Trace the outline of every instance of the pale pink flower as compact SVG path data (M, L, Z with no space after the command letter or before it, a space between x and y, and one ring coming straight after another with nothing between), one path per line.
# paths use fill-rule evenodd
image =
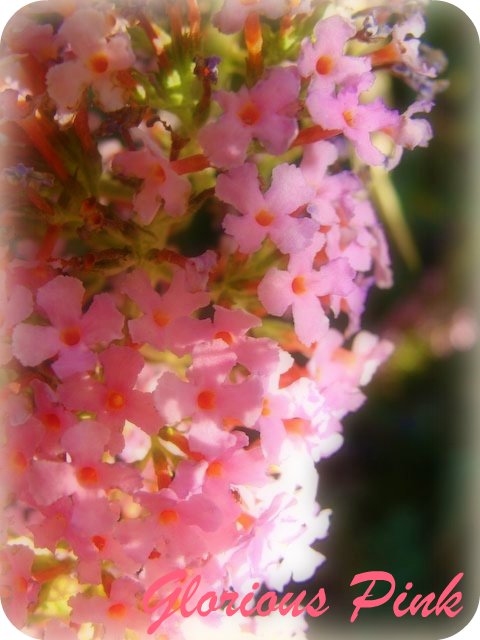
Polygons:
M91 8L81 8L65 19L57 34L57 42L66 48L64 61L51 67L47 74L47 83L48 93L62 112L75 110L87 88L92 87L96 98L103 109L109 111L121 109L125 104L125 89L121 84L117 76L118 72L132 67L135 60L128 35L124 33L112 33L112 26L107 13Z
M174 273L169 287L163 294L159 294L153 287L146 273L140 270L136 270L126 275L118 280L118 287L121 292L129 296L139 307L143 315L128 322L129 332L133 341L141 344L147 343L160 350L168 349L180 354L186 353L194 342L206 335L205 326L208 323L191 317L194 312L210 303L210 295L203 291L190 291L187 286L186 273L183 269L177 269Z
M344 56L345 43L355 35L356 29L352 23L339 16L332 16L318 22L314 30L312 43L311 38L307 38L303 41L297 65L300 73L304 77L312 77L311 90L316 92L330 94L339 86L355 86L364 74L371 70L371 65L367 57Z
M387 108L381 99L377 99L370 103L364 105L359 101L360 95L356 89L344 89L335 96L325 96L322 92L316 91L313 86L306 99L306 105L314 121L325 129L334 130L340 130L352 143L360 159L367 164L380 165L385 162L385 156L373 143L371 139L372 133L391 128L397 126L399 119L398 113Z
M345 259L334 260L322 266L319 270L313 269L312 265L315 253L323 247L324 237L318 234L309 249L291 256L287 270L281 270L276 267L271 267L262 280L258 288L258 296L267 311L273 315L282 316L291 306L296 335L307 346L323 337L329 326L329 322L319 297L333 295L347 296L354 288L353 278L355 274Z
M213 420L221 426L225 420L235 420L246 426L253 426L261 410L262 387L260 380L253 375L236 383L227 382L227 378L236 362L236 356L222 339L213 341L201 343L192 349L193 363L187 372L187 381L182 380L173 373L167 372L160 377L154 395L156 405L162 420L168 425L172 425L190 417L194 422L205 420Z
M114 156L112 163L113 171L119 174L141 178L143 181L139 191L135 195L132 201L134 210L143 224L150 224L160 210L172 216L180 216L186 212L191 187L188 178L180 176L171 168L169 160L162 154L160 148L154 148L150 145L139 150L131 151L124 151Z
M299 168L285 163L277 166L273 170L270 188L264 193L259 189L258 170L255 164L248 163L217 177L216 195L224 202L233 206L240 215L233 213L226 214L223 223L225 231L233 237L241 252L252 253L259 249L264 239L269 237L283 253L293 253L304 249L310 242L317 225L309 217L295 217L291 215L307 204L314 196L314 191L308 184Z
M263 79L250 89L243 86L237 93L222 91L216 92L214 96L224 112L217 121L206 125L199 133L198 140L213 165L224 168L231 168L242 164L246 157L249 144L254 139L259 140L268 152L277 155L284 153L298 132L298 126L295 114L298 109L297 101L300 88L300 77L294 67L276 67L269 71Z
M141 599L144 589L143 585L138 581L128 577L121 577L113 580L108 597L93 596L89 597L81 593L69 599L69 604L72 608L71 617L72 622L80 624L85 622L103 625L103 639L108 640L117 640L122 637L127 629L135 631L144 630L149 626L150 620L149 615L141 609Z

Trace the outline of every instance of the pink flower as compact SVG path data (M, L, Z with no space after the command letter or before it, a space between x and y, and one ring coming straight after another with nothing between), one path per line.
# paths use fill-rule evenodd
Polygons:
M32 577L32 566L35 556L33 551L26 546L17 544L3 548L1 555L2 576L1 580L2 592L2 604L9 619L19 630L27 623L27 607L36 603L40 586Z
M313 87L306 98L306 105L314 121L325 129L340 130L352 143L359 157L367 164L380 165L386 160L384 154L372 143L371 134L378 131L395 127L398 123L399 117L398 113L387 108L381 99L377 99L367 104L360 103L358 90L354 89L344 89L336 96L326 96Z
M324 237L318 234L309 249L291 256L287 270L280 270L276 267L270 268L258 287L258 296L267 311L276 316L282 316L291 306L296 335L305 345L309 346L314 342L320 340L328 329L329 322L319 298L328 295L348 295L354 288L353 278L355 274L345 259L340 259L329 262L317 270L311 268L315 254L323 247Z
M76 418L72 413L66 410L60 402L55 391L50 386L35 378L30 385L33 392L35 406L35 410L33 415L42 425L44 430L41 444L39 448L43 455L47 457L54 457L63 453L60 441L64 433L76 423Z
M307 210L311 217L322 225L337 224L338 220L335 204L343 189L343 183L340 178L342 174L329 175L328 167L335 163L338 157L338 152L335 146L331 142L321 141L305 146L303 156L300 167L305 178L310 187L314 189L315 193L308 203Z
M187 381L182 380L172 373L166 372L159 379L154 395L156 405L164 424L173 425L187 418L191 418L195 422L211 419L221 426L226 419L233 420L248 427L253 425L261 410L262 386L260 380L253 375L235 384L226 381L236 361L236 356L222 339L209 342L201 343L192 349L193 363L187 372Z
M219 305L215 305L215 314L204 339L210 340L219 339L224 341L236 355L237 362L243 365L252 373L260 375L270 374L276 370L280 362L281 355L279 347L274 341L267 338L256 338L248 336L247 332L251 329L261 325L261 321L255 316L240 309L227 309Z
M162 154L159 148L150 145L139 150L121 152L114 156L112 166L114 171L120 174L139 178L143 180L141 187L132 200L134 210L143 224L150 224L160 210L164 210L170 216L180 216L186 212L191 187L189 181L186 177L180 176L171 168L169 160Z
M122 337L123 317L116 307L110 295L105 293L96 295L87 311L82 315L82 307L85 290L80 280L67 276L58 276L37 290L36 302L40 312L49 319L51 326L27 324L18 324L12 335L12 350L15 357L25 366L36 366L48 359L58 356L52 366L55 373L61 378L91 369L96 365L96 357L91 349Z
M96 416L96 420L113 429L109 443L110 451L115 454L120 452L124 444L121 431L127 419L149 434L155 434L159 429L161 424L150 393L135 389L138 377L145 364L142 356L136 350L123 346L112 345L98 357L103 369L103 383L91 377L77 375L64 382L59 388L59 394L65 406L71 410L92 412Z
M108 597L93 596L89 597L81 593L69 599L69 604L72 608L71 618L72 622L79 624L86 622L103 625L104 640L117 640L123 636L126 629L138 631L147 629L150 621L149 615L140 609L141 598L144 588L141 583L128 577L122 577L114 580L111 586Z
M265 16L270 19L277 19L287 14L295 15L301 13L309 13L311 9L311 0L301 0L292 2L291 0L224 0L222 7L213 17L213 23L221 32L229 34L234 33L242 29L246 20L251 13L254 13Z
M93 88L96 98L103 109L109 111L121 109L125 104L125 89L121 85L117 77L117 72L131 68L135 61L135 57L132 51L129 37L123 33L112 33L112 28L107 14L91 8L81 8L68 17L58 31L57 40L65 47L69 47L69 52L63 56L65 61L50 68L47 74L48 93L61 111L73 111L81 100L83 92L89 87Z
M128 322L129 332L132 340L140 344L147 343L160 350L168 349L180 354L185 353L195 341L199 339L204 333L203 327L206 323L191 317L192 313L202 307L207 306L210 302L210 295L202 291L191 292L187 287L186 274L184 270L178 269L174 273L168 290L160 295L152 286L148 277L143 271L137 270L128 274L119 280L118 285L120 291L128 295L139 307L143 315Z
M345 338L341 333L331 328L322 341L316 345L312 357L307 366L309 371L326 400L327 405L337 418L341 419L349 412L358 409L365 399L360 387L368 384L377 368L390 356L393 350L393 344L387 340L382 340L365 330L357 334L350 349L343 346Z
M300 79L295 67L275 67L250 90L243 86L238 93L220 91L215 94L215 98L222 108L224 112L217 121L206 125L198 135L199 142L212 163L217 167L231 168L242 164L246 157L249 144L254 139L259 140L268 152L277 155L284 153L298 132L298 125L295 115L300 87Z
M0 272L0 367L9 362L12 356L10 341L12 330L15 326L30 316L33 310L33 300L32 295L28 289L21 285L7 283L7 275L5 271Z
M423 118L413 118L412 116L418 113L429 113L434 105L432 101L423 100L412 103L402 115L397 125L391 133L395 145L395 149L391 159L388 163L388 169L390 170L396 167L400 162L404 149L412 150L417 147L427 147L433 135L433 131L429 122Z
M372 70L368 58L362 57L347 56L343 53L347 41L355 35L356 31L355 26L339 16L332 16L318 22L314 30L314 41L307 37L303 42L298 62L299 73L304 77L312 77L312 83L311 90L320 93L331 94L337 86L354 86L364 74Z
M256 165L248 163L219 176L217 180L216 195L224 202L233 206L241 215L230 213L225 216L223 224L225 231L234 238L241 252L252 253L259 249L264 239L269 236L282 253L291 253L302 250L308 245L317 226L312 220L306 217L295 217L291 215L310 201L314 196L314 191L307 183L300 169L292 165L282 164L273 168L271 187L264 193L260 190Z

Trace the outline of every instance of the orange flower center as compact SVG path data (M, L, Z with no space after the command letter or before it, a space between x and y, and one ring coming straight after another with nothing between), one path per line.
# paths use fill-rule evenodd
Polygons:
M58 431L61 427L61 423L59 418L56 414L52 413L47 413L42 416L41 421L44 426L48 429L52 431Z
M234 339L231 333L226 331L219 331L214 335L214 339L218 339L222 340L228 345L232 345L234 341Z
M334 64L332 57L328 56L322 56L318 58L316 65L316 71L321 75L328 75L332 71Z
M348 126L352 127L353 126L354 118L354 114L351 110L347 110L342 113L345 122Z
M251 529L251 528L255 522L255 518L254 518L250 515L244 512L238 517L236 521L239 526L244 529L247 530Z
M153 313L153 318L155 323L160 327L164 327L169 324L170 320L170 317L166 314L160 310L158 310Z
M102 74L106 72L109 66L109 60L107 55L103 52L97 52L91 56L88 63L90 68L94 73L98 74Z
M127 607L122 603L117 603L110 606L107 611L108 616L113 619L121 619L125 617L127 611Z
M274 220L274 216L267 211L263 209L259 211L255 217L255 219L260 226L265 227L269 226L273 221Z
M106 539L102 536L96 535L92 537L92 541L95 546L99 551L103 550L106 544Z
M13 453L11 460L12 460L12 464L15 470L22 472L27 468L27 460L25 456L22 452L18 451Z
M216 405L216 397L214 392L210 390L204 390L198 394L197 399L197 404L200 409L204 410L209 411L214 409Z
M68 346L74 346L78 344L80 340L81 335L80 331L78 327L71 327L65 329L61 332L60 337L61 341Z
M261 415L265 417L270 415L271 413L271 411L269 401L266 397L263 401L262 412L261 410Z
M296 276L292 281L291 287L293 292L297 295L299 295L304 294L307 290L306 282L304 277L302 276Z
M222 463L218 461L214 461L209 465L206 472L207 476L212 477L221 477L223 473L223 467Z
M165 182L166 178L166 176L164 168L159 164L155 164L152 171L152 176L155 178L157 182L161 184Z
M25 593L27 591L28 587L28 582L26 578L22 576L18 576L16 580L16 583L17 591L21 593Z
M107 403L108 408L114 410L122 409L125 405L125 397L120 393L115 391L111 391L108 396Z
M351 368L355 366L357 362L357 357L353 352L343 348L338 348L332 355L332 359L334 362L338 362L342 364L348 368Z
M260 118L261 112L257 105L251 102L247 102L239 111L238 116L245 125L250 126L256 124Z
M287 432L291 434L298 435L304 435L305 433L306 424L305 420L298 418L289 419L283 420L284 425Z
M98 474L95 468L88 466L79 469L76 474L77 479L80 485L86 487L90 487L94 486L98 484Z
M158 519L161 525L171 525L176 523L179 519L178 513L172 509L167 509L162 511L159 515Z

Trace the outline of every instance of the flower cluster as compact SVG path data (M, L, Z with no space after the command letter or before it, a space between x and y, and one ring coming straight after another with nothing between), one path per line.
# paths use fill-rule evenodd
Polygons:
M202 14L195 0L146 4L48 0L30 6L12 19L3 36L0 115L6 150L1 177L5 203L1 277L2 541L2 602L13 624L43 638L123 638L125 631L144 638L151 617L142 604L144 593L157 578L177 568L202 577L202 586L192 596L192 606L209 590L247 592L256 583L275 590L310 579L324 558L314 545L328 533L329 510L317 504L317 462L341 446L343 417L363 404L362 388L393 349L390 343L360 328L368 289L392 284L387 243L369 194L368 166L395 167L404 149L427 145L432 133L428 122L413 115L431 110L439 69L431 66L417 40L425 30L420 5L409 1L351 12L341 3L276 0L226 0L214 16ZM161 625L159 639L187 640L196 637L304 639L305 619L224 618L218 610L205 618L170 617ZM422 88L419 98L402 115L379 97L376 78L393 73Z

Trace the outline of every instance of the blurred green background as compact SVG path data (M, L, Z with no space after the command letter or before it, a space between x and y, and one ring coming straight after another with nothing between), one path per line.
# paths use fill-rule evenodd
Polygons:
M474 244L471 240L474 226L473 183L480 173L474 162L475 142L478 138L479 41L474 25L458 8L442 2L432 2L427 11L427 30L423 41L446 52L449 62L445 75L451 83L448 89L437 96L437 104L429 117L436 135L429 148L407 152L393 176L422 265L418 270L408 268L396 248L393 236L389 235L396 284L392 290L371 293L364 327L395 340L398 351L367 389L368 400L360 411L345 420L345 443L340 451L320 464L319 502L334 510L329 538L316 546L328 558L308 588L313 595L321 586L326 589L330 611L311 624L309 637L386 638L386 634L402 638L437 638L450 636L468 623L478 604L478 566L475 560L476 522L472 481L478 464L478 451L472 446L474 421L468 399L474 382L472 350L467 348L474 338ZM362 612L354 624L350 624L353 598L363 592L367 584L349 587L354 574L370 570L388 571L395 577L398 595L409 580L414 584L411 594L440 593L458 572L466 573L461 585L464 609L456 618L395 618L390 605ZM393 85L397 105L410 95L400 83ZM299 585L292 584L290 589L299 592Z

